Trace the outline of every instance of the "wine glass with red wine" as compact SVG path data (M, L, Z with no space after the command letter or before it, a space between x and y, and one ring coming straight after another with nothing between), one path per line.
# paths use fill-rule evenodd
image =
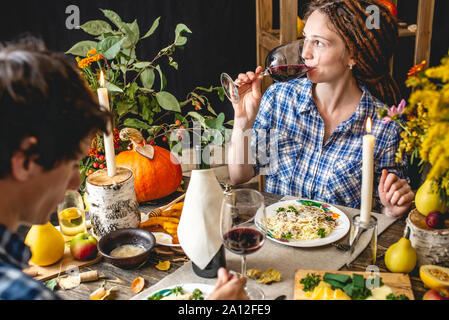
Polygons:
M306 66L302 56L302 50L304 42L303 38L300 39L277 47L270 51L266 58L265 63L266 68L260 75L260 77L269 76L275 81L279 82L283 82L304 76L308 71L314 68ZM226 95L230 101L236 104L239 102L239 95L238 86L227 73L221 73L221 83Z
M220 225L221 236L225 247L233 253L241 256L241 274L246 277L246 256L258 251L262 246L265 240L266 232L264 226L265 220L265 208L263 195L258 191L251 189L237 189L225 194L221 209L221 227ZM264 300L264 295L263 291L254 286L246 285L246 291L251 300ZM255 226L254 220L257 213L258 219L258 227Z

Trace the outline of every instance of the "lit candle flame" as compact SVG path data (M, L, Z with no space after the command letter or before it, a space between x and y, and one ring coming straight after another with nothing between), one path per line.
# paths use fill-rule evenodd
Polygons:
M372 121L370 117L368 117L366 123L366 129L367 133L371 133L372 125Z
M101 69L100 76L100 86L103 87L104 87L105 82L104 77L103 71Z

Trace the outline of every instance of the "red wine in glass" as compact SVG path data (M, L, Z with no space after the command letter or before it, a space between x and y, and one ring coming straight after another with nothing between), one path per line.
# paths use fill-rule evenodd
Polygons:
M226 233L223 237L223 242L226 248L232 252L236 254L243 254L245 255L253 253L260 249L262 246L265 238L263 233L258 230L251 228L244 227L232 229Z
M268 69L271 77L276 81L283 82L289 81L296 78L299 78L305 75L311 68L303 64L298 64L294 65L283 65L275 66L271 67Z
M246 256L257 251L263 246L266 233L266 221L264 199L263 195L256 190L244 188L230 191L226 193L222 203L220 219L220 232L223 245L231 252L240 256L241 260L241 274L246 277ZM253 285L247 284L245 289L250 299L260 300L264 298L264 292L258 287Z
M306 65L302 57L302 51L304 42L304 38L299 40L285 44L275 48L268 53L265 62L266 69L260 75L260 77L267 76L271 77L276 81L283 82L304 76L309 71L314 68ZM221 83L225 93L229 100L234 103L238 103L239 97L238 86L227 73L221 73Z

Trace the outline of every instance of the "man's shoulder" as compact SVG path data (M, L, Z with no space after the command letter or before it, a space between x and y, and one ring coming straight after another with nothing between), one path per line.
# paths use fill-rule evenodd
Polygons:
M21 270L1 261L0 262L0 300L53 300L58 298L53 292L48 289L41 283L24 274Z

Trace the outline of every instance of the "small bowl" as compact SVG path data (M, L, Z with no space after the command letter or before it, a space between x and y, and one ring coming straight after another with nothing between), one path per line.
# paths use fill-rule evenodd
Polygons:
M98 243L98 250L105 259L108 262L122 269L132 269L138 267L147 260L153 247L154 247L156 241L154 235L146 230L135 228L129 228L125 229L120 229L111 232L102 237ZM122 258L110 256L110 254L114 249L124 245L137 245L144 248L144 252L138 255L130 257L124 257Z

